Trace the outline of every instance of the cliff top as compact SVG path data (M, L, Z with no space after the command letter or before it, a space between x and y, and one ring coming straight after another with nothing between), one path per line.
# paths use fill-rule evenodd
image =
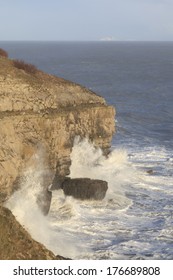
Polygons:
M16 62L5 57L0 56L0 112L17 112L28 111L39 112L43 110L56 110L62 108L83 105L105 105L105 101L102 97L98 96L94 93L86 88L74 83L52 75L47 74L42 71L32 68L28 70L19 69L20 67L20 61L18 66Z

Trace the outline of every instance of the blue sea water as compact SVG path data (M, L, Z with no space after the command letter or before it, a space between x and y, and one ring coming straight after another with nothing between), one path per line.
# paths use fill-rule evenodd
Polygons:
M68 245L66 256L75 258L96 259L173 259L173 126L173 42L1 42L0 46L8 51L11 58L23 59L28 62L47 72L86 86L105 98L108 104L115 106L116 110L116 126L117 130L112 141L112 153L109 159L102 158L100 152L94 153L90 143L85 140L81 143L77 142L72 153L71 177L89 176L93 178L107 178L110 188L105 200L100 203L94 203L80 202L73 199L65 199L62 193L56 193L50 215L50 221L55 241L56 235L62 237L63 243L52 247L51 242L44 241L46 245L57 253L61 250L65 251L65 243L70 244L71 239L77 245L72 248ZM93 168L93 163L100 161L100 167ZM147 170L153 170L150 175Z

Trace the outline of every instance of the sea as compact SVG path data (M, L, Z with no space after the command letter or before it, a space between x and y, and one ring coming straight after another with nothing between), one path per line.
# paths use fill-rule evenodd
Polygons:
M173 42L0 42L0 47L8 51L10 58L21 59L36 65L39 69L82 85L90 89L105 98L106 102L116 108L116 115L115 119L116 131L112 139L111 152L107 158L104 157L101 150L96 148L88 139L81 139L76 135L71 155L70 177L74 178L79 177L86 177L106 180L108 184L108 191L103 201L82 201L69 197L65 197L61 190L54 191L50 212L46 217L41 214L37 206L35 198L38 191L41 187L44 164L39 158L39 154L34 156L38 159L38 170L26 170L25 179L21 184L21 189L10 198L7 204L21 224L29 231L33 238L42 243L56 254L62 255L67 258L93 260L107 259L114 260L142 260L159 259L164 260L173 259Z

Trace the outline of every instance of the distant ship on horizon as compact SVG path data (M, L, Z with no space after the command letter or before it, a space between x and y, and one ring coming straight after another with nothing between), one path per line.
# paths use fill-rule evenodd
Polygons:
M112 36L106 36L108 37L104 37L99 40L100 41L116 41L116 39Z

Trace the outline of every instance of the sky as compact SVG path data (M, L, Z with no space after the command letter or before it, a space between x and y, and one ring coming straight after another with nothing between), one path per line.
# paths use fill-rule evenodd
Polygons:
M130 41L173 41L173 0L0 0L0 41L26 40L49 41L88 41L107 40Z

